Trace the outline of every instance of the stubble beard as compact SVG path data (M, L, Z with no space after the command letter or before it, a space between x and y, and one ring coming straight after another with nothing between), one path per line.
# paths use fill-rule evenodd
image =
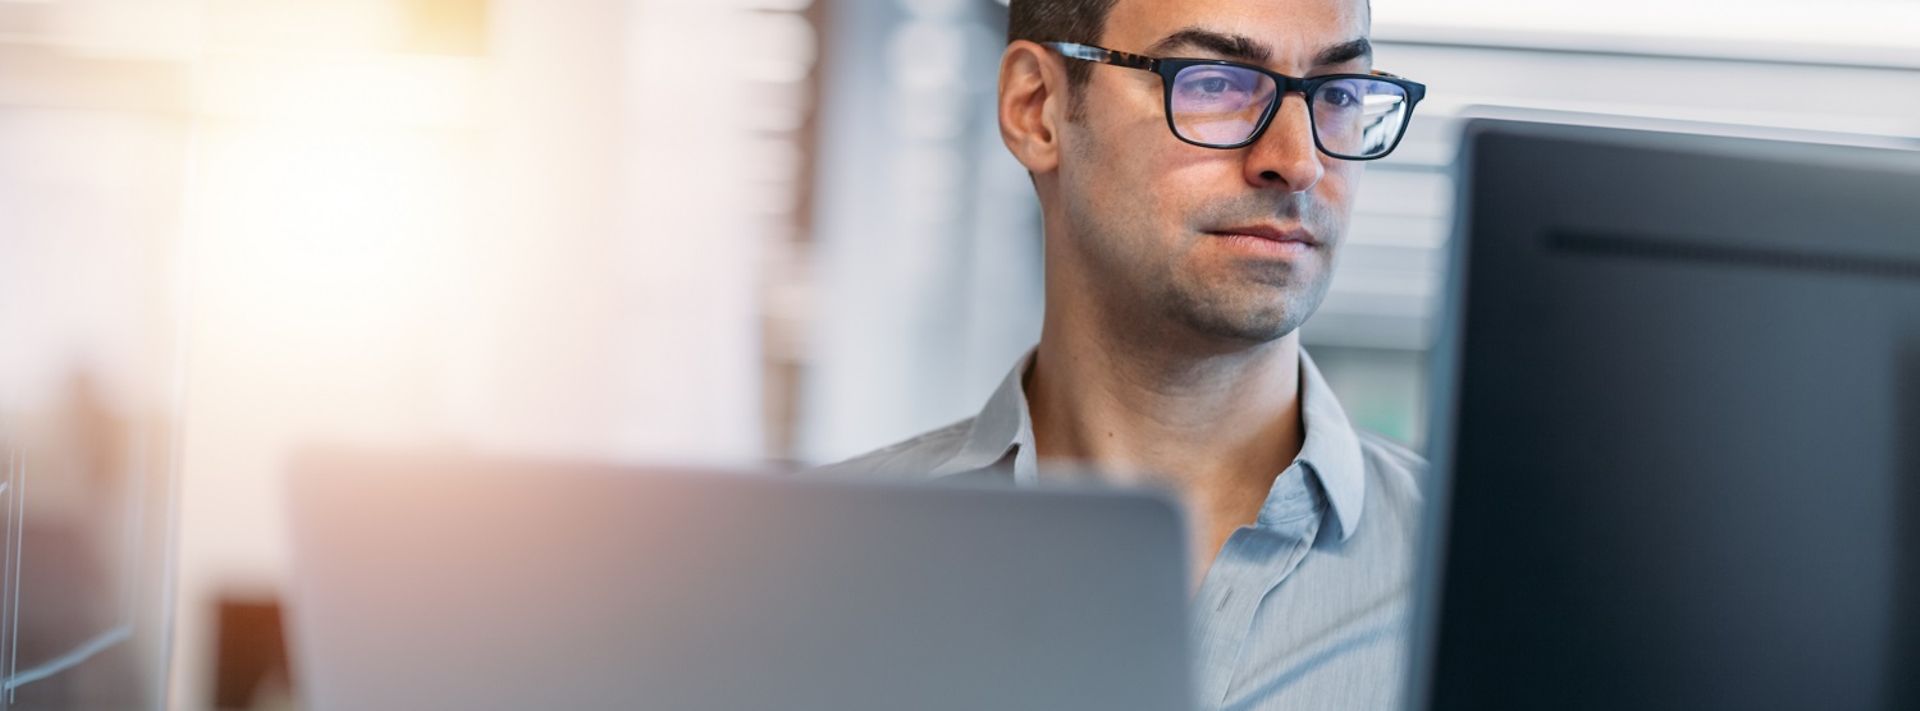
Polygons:
M1225 283L1213 283L1181 269L1183 255L1155 249L1164 242L1164 236L1150 233L1151 223L1077 204L1073 218L1077 250L1100 294L1108 328L1126 340L1144 340L1163 344L1209 342L1229 348L1252 347L1276 341L1296 331L1319 308L1329 290L1332 271L1332 245L1338 244L1340 222L1314 209L1303 210L1321 243L1315 248L1317 268L1302 269L1299 262L1269 261L1238 263Z
M1245 278L1256 285L1237 284L1212 286L1175 279L1169 281L1161 296L1162 315L1197 336L1227 343L1254 346L1279 340L1296 331L1317 309L1324 299L1330 284L1325 269L1316 274L1302 274L1289 263L1266 263L1245 268L1254 273ZM1228 294L1227 289L1253 289L1265 294Z

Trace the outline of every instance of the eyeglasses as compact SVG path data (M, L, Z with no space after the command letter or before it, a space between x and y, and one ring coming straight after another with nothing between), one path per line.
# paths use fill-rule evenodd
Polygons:
M1215 149L1237 149L1254 143L1270 124L1284 95L1300 92L1309 102L1310 127L1318 150L1342 160L1374 160L1387 156L1400 142L1415 106L1424 96L1426 86L1381 71L1368 74L1333 74L1302 78L1286 76L1255 66L1225 60L1156 58L1070 42L1042 43L1067 58L1153 72L1163 79L1167 123L1176 137L1189 144Z

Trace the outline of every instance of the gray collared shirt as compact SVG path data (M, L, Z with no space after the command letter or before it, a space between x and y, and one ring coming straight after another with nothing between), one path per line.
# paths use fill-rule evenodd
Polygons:
M1411 451L1376 436L1356 431L1305 350L1300 365L1305 440L1296 460L1276 477L1254 524L1236 529L1217 555L1192 603L1197 690L1201 709L1396 709L1404 681L1410 584L1426 462ZM986 470L1010 477L1018 485L1032 485L1039 475L1031 422L1022 382L1032 354L1016 365L977 416L821 470L835 476L930 474L932 478Z

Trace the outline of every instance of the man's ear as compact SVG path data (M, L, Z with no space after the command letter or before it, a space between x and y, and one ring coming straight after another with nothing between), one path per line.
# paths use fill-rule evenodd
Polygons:
M1013 155L1033 174L1049 173L1057 168L1059 159L1059 123L1065 119L1067 83L1064 71L1047 49L1031 41L1015 40L1004 51L1000 66L998 90L998 118L1003 141Z

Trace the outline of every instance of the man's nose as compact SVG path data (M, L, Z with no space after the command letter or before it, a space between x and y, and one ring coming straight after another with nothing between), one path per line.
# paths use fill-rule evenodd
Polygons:
M1324 166L1313 138L1306 97L1299 94L1282 95L1271 122L1262 136L1249 147L1245 163L1246 180L1255 187L1281 189L1291 193L1303 193L1311 190L1325 174Z

